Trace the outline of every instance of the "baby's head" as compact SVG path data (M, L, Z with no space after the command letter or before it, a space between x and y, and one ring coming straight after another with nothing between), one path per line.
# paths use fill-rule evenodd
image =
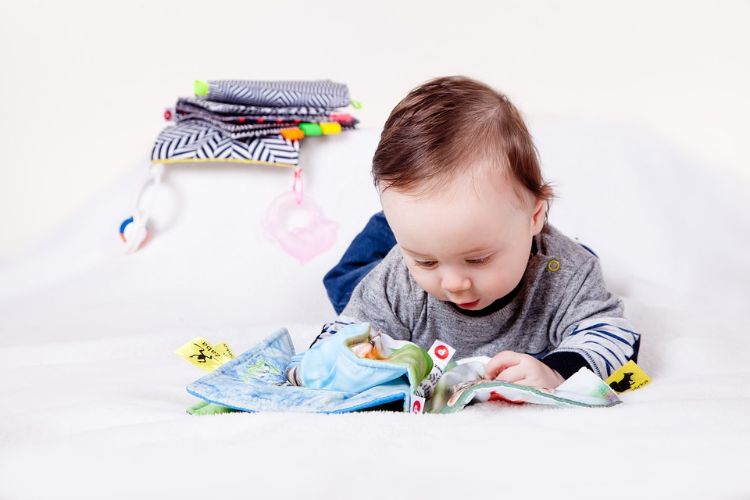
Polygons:
M483 309L513 290L520 282L528 262L533 238L543 227L552 190L542 179L537 153L531 137L518 111L504 95L479 82L463 77L446 77L430 81L414 89L395 107L386 123L373 160L373 177L379 192L383 209L413 278L426 291L440 300L449 301L469 310Z

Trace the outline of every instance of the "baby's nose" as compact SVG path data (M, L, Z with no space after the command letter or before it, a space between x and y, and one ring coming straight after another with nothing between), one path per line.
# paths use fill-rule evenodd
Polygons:
M443 276L442 282L442 286L444 290L448 292L455 293L465 291L471 288L471 281L466 277L456 274L448 274Z

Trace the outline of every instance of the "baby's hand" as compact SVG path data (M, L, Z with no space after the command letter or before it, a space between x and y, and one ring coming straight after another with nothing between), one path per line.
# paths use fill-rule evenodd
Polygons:
M540 361L530 355L511 351L502 351L493 357L486 366L485 379L495 379L506 382L540 388L554 389L565 380L560 374Z

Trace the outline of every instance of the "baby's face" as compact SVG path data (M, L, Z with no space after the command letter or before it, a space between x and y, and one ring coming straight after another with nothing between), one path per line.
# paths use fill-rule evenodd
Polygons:
M520 200L508 179L493 177L479 171L472 176L468 175L433 193L419 196L386 189L380 196L385 215L393 231L412 277L425 291L442 301L449 301L467 310L483 309L513 290L521 280L529 259L532 238L543 226L546 203L542 201Z

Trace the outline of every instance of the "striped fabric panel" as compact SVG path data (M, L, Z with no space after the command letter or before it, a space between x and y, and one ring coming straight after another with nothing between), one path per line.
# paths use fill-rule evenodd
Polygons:
M583 356L602 379L606 378L632 358L635 353L634 348L641 335L633 329L631 324L622 318L594 318L580 322L553 352L575 352Z
M166 128L159 134L152 149L151 160L155 162L162 160L168 161L225 160L233 160L251 163L260 163L277 164L281 166L297 166L299 159L299 141L289 141L280 136L269 136L245 140L235 140L204 122L186 121Z
M346 85L328 80L298 81L264 81L242 80L213 80L208 82L208 93L205 97L212 101L255 106L297 106L344 107L350 104L349 92Z
M230 115L273 115L282 114L289 115L319 115L329 113L333 108L304 106L284 107L263 107L217 102L212 101L202 98L183 97L178 99L177 104L177 108L183 107L187 109L191 107L202 109L215 113Z
M261 124L255 123L239 125L229 124L214 120L210 117L206 118L200 117L193 115L178 115L177 120L178 123L184 123L191 121L198 123L206 123L220 131L232 139L243 139L275 135L279 135L281 130L285 128L294 127L298 127L298 122L281 120L279 124L277 119L270 123L265 123ZM341 124L342 130L354 129L359 122L358 120L352 119L351 123ZM322 121L328 121L328 117L323 117Z
M251 127L260 128L276 122L296 122L298 123L302 121L313 122L328 121L330 116L326 114L322 115L221 115L203 110L187 110L178 108L176 111L176 120L179 121L183 119L202 119L210 122L217 126L238 127ZM257 123L260 118L261 123Z
M264 136L270 134L278 135L282 129L290 127L295 127L298 125L290 124L279 126L272 129L268 129L259 131L251 130L244 130L240 129L235 132L226 133L233 139L244 139ZM347 130L354 129L355 122L348 124L341 124L342 130Z

